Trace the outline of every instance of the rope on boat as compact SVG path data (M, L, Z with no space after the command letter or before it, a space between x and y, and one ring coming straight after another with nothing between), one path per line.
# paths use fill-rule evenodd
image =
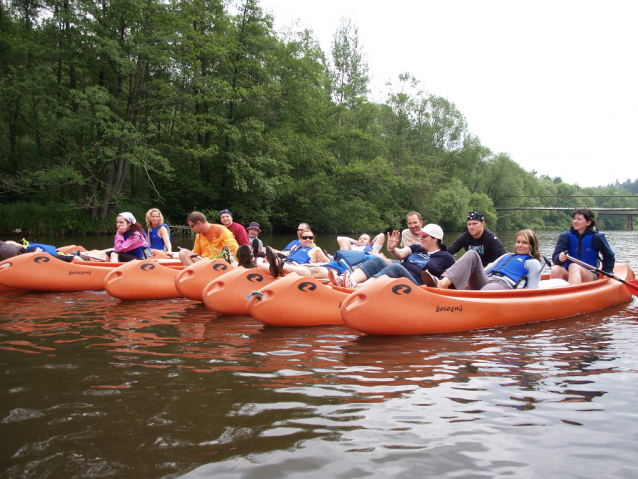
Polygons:
M257 291L252 291L251 294L250 292L246 298L246 301L250 301L251 297L254 296L261 300L263 296L263 295L261 292Z

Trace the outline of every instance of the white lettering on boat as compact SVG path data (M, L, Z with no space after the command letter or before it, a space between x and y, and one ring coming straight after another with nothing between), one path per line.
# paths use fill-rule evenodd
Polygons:
M463 307L462 305L458 306L438 306L437 304L436 308L436 312L461 312L463 311Z

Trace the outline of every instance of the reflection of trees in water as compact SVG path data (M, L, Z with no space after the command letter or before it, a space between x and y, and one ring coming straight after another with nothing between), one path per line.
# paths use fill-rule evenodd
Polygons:
M480 419L485 404L525 411L549 401L588 402L606 393L595 389L592 376L617 370L600 367L617 357L609 314L619 314L623 308L565 320L498 329L435 336L401 337L369 337L340 326L305 328L266 327L247 317L215 316L200 303L178 300L121 303L102 293L0 295L2 358L9 358L10 367L20 368L21 375L8 375L11 388L21 386L22 377L38 378L29 384L28 397L0 392L0 401L7 408L29 408L43 412L43 417L4 425L10 437L22 438L5 450L10 454L23 450L11 463L44 471L66 468L73 475L84 475L90 465L76 458L101 458L110 470L145 470L148 464L175 464L157 467L157 477L206 463L264 452L295 449L313 437L339 441L352 429L364 429L373 406L365 404L418 395L419 390L442 390L431 402L448 400ZM498 386L516 387L521 393L504 400L498 397ZM34 433L12 434L25 425ZM57 459L39 464L41 454ZM482 378L495 378L499 381L485 382Z

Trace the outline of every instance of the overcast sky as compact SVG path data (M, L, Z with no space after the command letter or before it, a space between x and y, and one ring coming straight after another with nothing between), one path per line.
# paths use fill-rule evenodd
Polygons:
M505 152L524 168L584 186L596 186L638 177L636 146L638 133L638 1L594 1L438 0L261 0L262 9L274 15L277 30L298 20L300 27L312 29L328 57L332 39L342 17L351 18L358 27L360 40L367 55L371 77L371 100L380 102L386 99L388 80L396 80L400 73L408 72L418 78L424 91L444 97L455 104L468 121L469 131L495 153Z

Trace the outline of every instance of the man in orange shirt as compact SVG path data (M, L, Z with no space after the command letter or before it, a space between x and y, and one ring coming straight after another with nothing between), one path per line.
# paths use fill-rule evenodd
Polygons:
M220 256L224 247L227 247L233 256L237 253L238 244L233 235L227 228L222 225L208 223L205 216L201 212L195 211L187 216L187 222L192 231L197 233L193 250L181 249L179 253L179 258L184 265L188 266L204 258L211 259L216 259Z

